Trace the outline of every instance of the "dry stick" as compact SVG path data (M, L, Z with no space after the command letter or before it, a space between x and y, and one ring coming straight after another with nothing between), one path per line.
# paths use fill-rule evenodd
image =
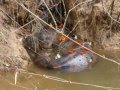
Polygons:
M15 73L15 84L16 86L18 75L18 69Z
M0 35L3 39L6 43L7 41L7 40L4 35L2 31L0 31ZM3 27L2 30L4 30Z
M20 27L21 27L21 25L16 21L14 20L16 19L14 19L1 9L0 9L4 14L8 16L8 18L10 18L13 22L17 22L15 23ZM22 29L20 28L17 30Z
M69 36L75 29L80 22L79 20L73 28L73 30L71 30L69 34L66 36Z
M8 15L8 19L9 17L14 23L15 21L17 25L20 26L20 24L16 21L14 20L16 19L14 19L1 9L0 9L7 17Z
M93 0L87 0L89 1L82 2L78 4L69 10L66 17L65 21L63 25L62 32L64 31L68 17L69 17L70 12L80 5L85 4L92 1Z
M71 11L77 7L82 4L86 4L86 3L91 1L88 1L84 2L78 4L71 9L69 10L64 23L63 26L62 31L64 34L64 31L68 17ZM80 21L78 21L78 22L73 29L67 36L69 36L69 34L71 34L74 30ZM60 46L64 41L63 41L58 45Z
M38 18L34 18L34 19L22 26L17 29L19 30L23 28L37 19Z
M35 89L36 90L37 88L37 87L33 82L32 80L32 82L28 80L31 80L27 77L23 76L28 82L30 85L31 87L32 85ZM36 83L37 83L37 82L36 81Z
M13 86L14 86L25 89L26 90L34 90L32 88L28 88L23 86L17 85L16 85L8 80L2 76L0 74L0 78L1 76L4 80L5 81L9 84Z
M69 37L60 31L51 26L46 22L33 13L22 4L19 3L15 0L13 0L25 10L32 14L33 16L37 18L45 24L47 25L56 31L56 32L61 34L66 37L73 42L84 48L88 50L94 54L98 55L100 57L112 62L116 64L120 65L120 63L112 59L106 57L97 53L92 50L91 50L88 48L82 45L78 42Z
M79 1L77 0L73 3L73 6Z
M80 20L80 18L78 14L77 15L77 10L75 10L76 16L78 19L79 22ZM73 6L74 7L77 1L77 0L73 3L72 2Z
M57 28L57 24L55 19L53 15L52 14L52 13L44 0L43 1L43 2L45 5L52 18L55 25L56 30Z
M66 18L66 8L64 0L62 0L62 1L64 8L65 12L64 13Z
M35 86L32 82L29 82L30 86L32 86L36 88L36 84ZM20 73L20 70L18 68L16 71L16 72ZM24 76L27 81L28 79L28 77L27 79L24 75L23 78ZM18 82L16 82L19 84L22 84ZM22 72L24 70L22 69L21 69ZM29 90L29 89L30 88L26 89ZM18 77L17 76L17 78L18 78ZM15 83L15 85L16 85L16 84ZM27 88L27 87L26 86L26 88ZM33 90L33 89L32 88L32 90Z
M73 28L73 31L72 29L68 35L67 33L67 37L73 32L79 23L80 22L79 20ZM62 42L60 42L59 46L64 42L63 40Z
M114 12L112 12L114 8L115 0L113 0L111 6L111 10L110 15L114 14L112 13Z
M73 81L66 80L58 77L50 76L49 75L45 75L45 74L42 75L42 74L31 73L31 72L28 72L24 70L24 71L22 69L19 69L21 71L21 73L26 73L30 75L34 75L34 76L40 76L40 77L43 77L47 79L54 80L54 81L62 82L63 83L75 84L75 85L91 86L91 87L102 88L102 89L112 90L112 89L120 90L120 88L114 88L114 87L106 87L107 86L95 85L95 84L88 84L88 83L79 83L79 82L73 82ZM22 71L21 70L22 70Z
M57 21L60 21L60 23L63 18L63 16L61 14L62 8L59 12L58 8L56 8L56 12L59 14L60 18L61 19ZM62 2L59 1L57 5L57 6Z
M117 17L117 21L118 21L120 16L120 12L119 12Z

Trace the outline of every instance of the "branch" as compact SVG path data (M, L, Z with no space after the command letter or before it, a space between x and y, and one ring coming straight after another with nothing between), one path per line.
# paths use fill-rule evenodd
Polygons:
M89 86L93 87L100 88L108 90L116 89L114 90L120 90L120 88L109 87L98 85L86 83L82 83L70 81L62 78L51 76L43 74L38 74L30 72L24 70L20 70L22 74L23 73L30 75L38 76L43 77L47 79L53 80L59 82L65 83L78 85Z
M65 14L64 12L66 18L66 8L64 0L62 0L63 6L64 6Z
M119 24L120 24L120 22L115 19L111 16L109 12L108 13L103 3L103 0L102 1L102 5L104 10L108 15L111 19L112 20Z
M63 25L62 32L64 31L68 17L69 17L70 12L80 5L85 4L92 1L93 0L87 0L89 1L82 2L78 4L69 10L65 19L65 21Z
M18 28L18 30L22 29L23 28L31 23L37 19L36 17L35 19L34 19L30 21L24 25Z
M43 2L45 5L48 11L52 18L55 25L56 30L57 28L57 24L55 19L52 13L48 7L44 0L43 1Z
M1 79L2 77L4 81L5 81L10 85L21 88L27 90L34 90L32 88L28 88L20 85L17 85L11 82L7 79L0 75Z

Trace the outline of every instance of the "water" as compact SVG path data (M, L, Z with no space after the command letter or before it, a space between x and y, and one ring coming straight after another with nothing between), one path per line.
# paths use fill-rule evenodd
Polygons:
M44 74L50 76L58 77L69 81L83 83L92 84L109 87L119 87L120 89L120 67L117 65L113 63L100 58L99 57L100 61L90 70L88 70L81 72L77 73L63 72L50 70L42 69L38 68L33 65L30 65L28 68L29 72L35 73L43 75ZM23 73L18 74L18 78L16 86L14 84L14 74L12 73L8 73L6 74L2 74L0 80L0 90L104 90L103 88L99 88L91 86L80 85L69 83L65 83L54 80L49 79L42 76L38 76L29 74ZM105 54L106 56L119 61L120 59L119 52L112 52L110 53L106 52Z

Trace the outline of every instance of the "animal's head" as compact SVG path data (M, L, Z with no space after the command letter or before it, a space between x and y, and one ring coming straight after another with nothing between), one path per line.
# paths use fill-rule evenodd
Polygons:
M48 29L42 29L42 30L34 34L34 35L39 41L42 47L46 48L50 48L55 40L56 38L56 32L54 30Z

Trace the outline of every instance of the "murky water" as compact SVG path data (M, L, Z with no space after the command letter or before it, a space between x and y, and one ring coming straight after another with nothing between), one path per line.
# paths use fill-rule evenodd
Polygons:
M120 68L118 65L108 61L99 58L100 60L91 70L87 70L82 72L77 73L63 72L50 70L42 69L38 68L33 65L30 65L28 69L30 71L28 72L33 72L31 73L22 73L18 74L18 78L17 83L18 84L14 85L14 74L11 73L7 74L1 75L0 80L0 90L104 90L103 88L91 86L83 85L80 84L83 83L92 84L109 87L120 88ZM109 53L107 51L105 55L108 57L119 61L120 59L120 52L113 52ZM54 77L58 77L69 81L69 82L63 82L64 80L53 78ZM43 76L33 75L34 72L35 73L40 75L44 75ZM78 82L76 83L70 83L70 80L72 82ZM46 75L49 76L54 76L52 77L46 77ZM111 90L110 88L109 90Z

